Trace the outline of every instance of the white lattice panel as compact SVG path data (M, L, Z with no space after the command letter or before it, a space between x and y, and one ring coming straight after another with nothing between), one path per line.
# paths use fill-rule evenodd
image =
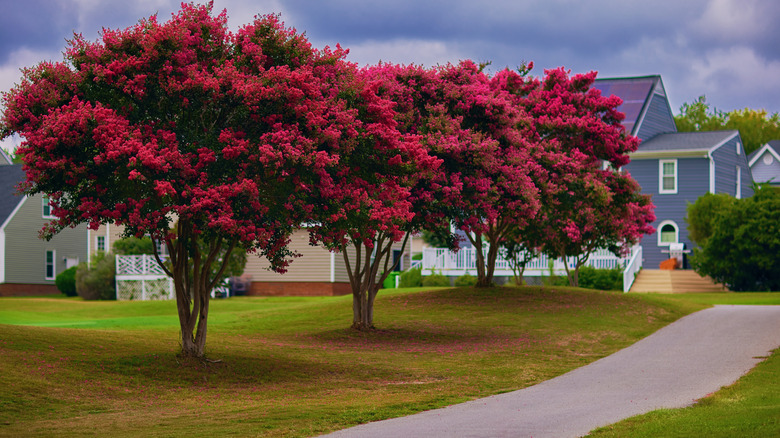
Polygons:
M167 277L152 279L124 280L116 280L117 294L117 300L166 300L174 298L172 281Z

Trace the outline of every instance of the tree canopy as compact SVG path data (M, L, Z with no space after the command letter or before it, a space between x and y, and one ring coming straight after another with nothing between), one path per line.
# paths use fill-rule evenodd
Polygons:
M776 113L769 114L765 109L753 109L747 108L725 112L718 110L706 102L706 97L703 95L690 103L684 103L680 109L680 114L674 117L677 128L679 132L730 130L738 130L744 144L744 149L748 155L770 141L780 139L780 115Z

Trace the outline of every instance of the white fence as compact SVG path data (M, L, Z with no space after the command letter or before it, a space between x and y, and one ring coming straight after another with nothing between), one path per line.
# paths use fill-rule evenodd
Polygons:
M461 276L467 274L476 275L476 250L472 248L464 248L455 253L444 248L425 248L423 252L422 267L422 275L430 275L434 272L447 276ZM584 264L599 269L623 268L623 287L624 293L628 291L632 285L637 272L642 268L642 249L637 244L628 257L618 257L607 250L596 250ZM539 255L526 264L523 276L542 276L550 274L550 258L545 255ZM509 262L501 257L497 257L494 276L513 276ZM564 259L554 259L552 265L552 275L566 275ZM566 260L571 270L575 267L576 259L572 257Z
M116 278L117 300L165 300L174 298L174 291L172 278L168 277L152 255L116 255Z

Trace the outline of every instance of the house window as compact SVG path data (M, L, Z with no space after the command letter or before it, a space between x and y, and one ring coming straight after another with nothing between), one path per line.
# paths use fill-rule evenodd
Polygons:
M96 239L96 251L101 252L105 252L105 238L106 240L105 236L97 236Z
M47 219L53 219L57 218L52 214L52 208L50 204L50 200L48 196L44 195L43 197L42 204L42 218Z
M736 153L737 155L741 155L741 146L740 142L736 142Z
M660 181L659 188L659 193L664 194L672 194L677 193L677 160L660 160L659 165L659 177Z
M47 250L45 258L45 280L54 280L56 276L56 252L53 250Z
M668 246L673 243L677 243L679 238L679 230L676 223L672 221L663 221L658 228L658 246Z
M736 168L736 186L735 197L738 199L742 198L741 197L741 169L738 165Z

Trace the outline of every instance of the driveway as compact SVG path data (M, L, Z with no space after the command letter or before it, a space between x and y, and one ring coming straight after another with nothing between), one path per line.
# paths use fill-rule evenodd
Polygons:
M687 406L724 386L732 384L780 345L780 306L716 306L687 316L665 327L648 337L612 355L558 377L525 389L399 418L365 424L326 435L333 438L382 437L447 437L580 437L597 427L607 425L629 417L661 408L678 408Z

